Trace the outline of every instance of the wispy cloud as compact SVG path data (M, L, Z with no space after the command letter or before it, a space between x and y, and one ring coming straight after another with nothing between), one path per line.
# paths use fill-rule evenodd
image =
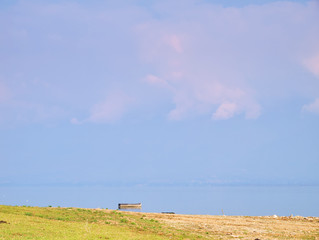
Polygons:
M180 37L179 37L176 35L169 35L164 37L164 41L171 47L172 47L173 50L178 53L182 53L183 51L183 49Z
M78 120L77 118L73 118L71 119L71 123L76 124L80 124L88 122L95 123L111 123L122 118L123 116L127 111L130 106L134 104L134 99L133 99L124 93L122 92L114 92L110 94L109 94L105 100L101 102L96 104L91 108L91 112L89 117L83 120Z
M309 104L303 106L302 110L305 111L312 113L319 114L319 99L318 97L315 101Z
M237 105L234 103L226 102L221 104L213 115L213 119L219 120L222 119L228 119L233 117L235 113L239 110Z
M4 84L0 82L0 104L8 100L10 95L10 91L9 90Z
M127 109L129 105L131 105L133 101L131 98L126 95L122 93L112 93L111 95L106 98L106 100L93 106L92 110L91 111L91 115L88 119L89 122L99 123L106 122L112 122L121 118Z
M146 76L144 80L149 84L155 86L164 88L171 89L171 87L169 83L167 81L156 76L151 74L150 74Z
M315 75L318 77L319 77L319 54L318 54L314 56L305 60L304 62L306 67Z

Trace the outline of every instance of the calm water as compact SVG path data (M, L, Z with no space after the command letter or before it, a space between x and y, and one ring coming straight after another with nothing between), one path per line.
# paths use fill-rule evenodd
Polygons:
M226 215L274 215L287 216L291 214L305 216L319 216L319 187L308 186L278 187L227 187L223 186L213 187L107 187L95 186L83 187L0 187L0 204L10 205L51 206L71 207L103 208L116 209L119 202L142 202L142 211L149 212L154 212L171 211L184 214L202 214L221 215L223 210Z

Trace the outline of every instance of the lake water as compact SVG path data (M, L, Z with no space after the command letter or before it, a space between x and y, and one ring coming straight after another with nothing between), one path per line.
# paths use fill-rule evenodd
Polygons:
M162 212L166 211L184 214L200 214L221 215L223 210L225 215L249 215L253 216L272 215L287 216L291 215L310 216L315 216L319 217L319 186L257 186L234 186L194 187L106 187L100 186L56 187L24 187L14 187L2 186L0 189L0 204L11 205L48 206L48 205L66 207L103 208L116 209L118 203L133 203L142 202L142 212Z

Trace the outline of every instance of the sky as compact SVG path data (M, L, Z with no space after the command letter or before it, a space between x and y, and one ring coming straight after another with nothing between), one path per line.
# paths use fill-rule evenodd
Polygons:
M179 0L143 1L134 0L120 1L44 1L32 0L13 1L3 0L0 6L0 185L72 185L77 184L177 186L222 185L251 185L296 184L319 185L319 23L319 0L301 1L239 1Z

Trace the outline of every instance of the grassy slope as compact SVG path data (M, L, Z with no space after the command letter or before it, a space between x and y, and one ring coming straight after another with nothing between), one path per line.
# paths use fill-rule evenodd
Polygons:
M319 240L319 218L309 217L265 217L231 216L187 215L176 215L152 213L138 213L122 212L113 210L69 208L56 208L22 207L4 206L0 205L0 239L114 239L226 239L308 239Z
M178 230L164 225L153 219L147 219L142 216L136 216L117 211L105 210L82 209L76 208L54 208L22 207L4 206L0 205L0 233L0 239L186 239L197 239L202 237L198 235L194 235L190 232Z

